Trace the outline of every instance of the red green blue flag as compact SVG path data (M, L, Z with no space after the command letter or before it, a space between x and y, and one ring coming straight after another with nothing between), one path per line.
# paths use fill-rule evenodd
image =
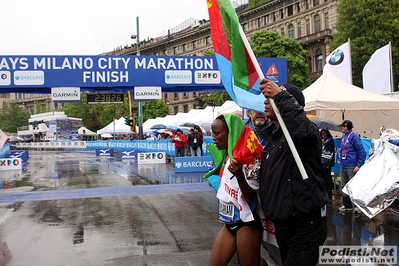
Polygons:
M250 109L260 112L264 112L264 101L265 99L260 90L260 79L253 62L250 57L247 49L240 34L240 24L236 13L231 4L230 0L207 0L208 11L210 20L210 25L212 40L216 58L224 87L234 101L243 108Z

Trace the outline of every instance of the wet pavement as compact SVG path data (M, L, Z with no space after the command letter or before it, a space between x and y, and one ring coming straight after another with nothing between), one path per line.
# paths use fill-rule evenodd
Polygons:
M23 164L23 170L17 181L12 183L11 189L0 189L0 265L206 265L212 248L213 242L221 226L217 219L218 204L215 193L201 177L205 173L175 173L172 163L152 165L138 165L133 159L121 160L111 157L96 157L94 153L80 153L45 151L29 151L29 161ZM329 233L325 245L399 245L399 206L394 205L371 220L365 216L338 212L341 196L336 194L328 205ZM238 265L236 257L229 265ZM270 266L274 264L267 258Z

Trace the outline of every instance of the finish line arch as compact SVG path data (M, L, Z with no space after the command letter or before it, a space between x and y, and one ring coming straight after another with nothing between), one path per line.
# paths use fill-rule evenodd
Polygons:
M8 56L2 55L0 59L0 93L36 93L50 94L52 90L64 87L79 87L82 92L107 92L128 91L137 86L154 86L161 87L163 93L206 91L220 91L224 90L217 64L215 57L201 56L22 56ZM266 77L278 83L287 83L287 63L285 58L257 58L260 66ZM268 70L272 68L278 71L268 75Z

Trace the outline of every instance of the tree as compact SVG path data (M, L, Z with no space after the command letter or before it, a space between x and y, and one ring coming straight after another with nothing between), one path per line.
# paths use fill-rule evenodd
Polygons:
M365 65L375 51L383 46L387 45L391 40L392 44L392 62L394 73L394 89L398 83L396 79L399 75L399 53L397 32L399 32L399 0L340 0L337 7L338 17L336 27L337 33L333 34L333 40L330 44L330 50L332 51L336 48L350 39L353 77L353 84L362 88L362 72Z
M17 102L13 101L10 101L2 113L0 113L0 127L4 132L17 133L18 129L18 127L24 126L28 126L28 122L30 117L29 111L22 108L20 106Z
M285 37L278 33L273 31L262 31L254 34L250 39L250 43L253 51L256 57L283 58L287 58L288 76L288 82L294 84L300 88L307 88L311 83L308 70L308 61L309 53L303 49L300 43L293 39Z
M142 120L144 121L151 118L162 117L166 116L168 113L168 108L170 107L161 100L159 99L154 102L146 102L145 105L145 119Z
M128 99L124 99L124 104L87 104L87 95L83 93L81 95L81 101L78 103L69 103L65 104L63 110L68 117L72 117L81 118L84 125L92 131L96 131L102 128L107 125L112 121L121 117L125 115L129 115Z

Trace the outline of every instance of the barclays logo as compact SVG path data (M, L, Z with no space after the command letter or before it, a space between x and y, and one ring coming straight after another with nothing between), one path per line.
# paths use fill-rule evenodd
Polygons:
M182 163L180 162L176 162L175 165L176 168L181 168L182 167Z

